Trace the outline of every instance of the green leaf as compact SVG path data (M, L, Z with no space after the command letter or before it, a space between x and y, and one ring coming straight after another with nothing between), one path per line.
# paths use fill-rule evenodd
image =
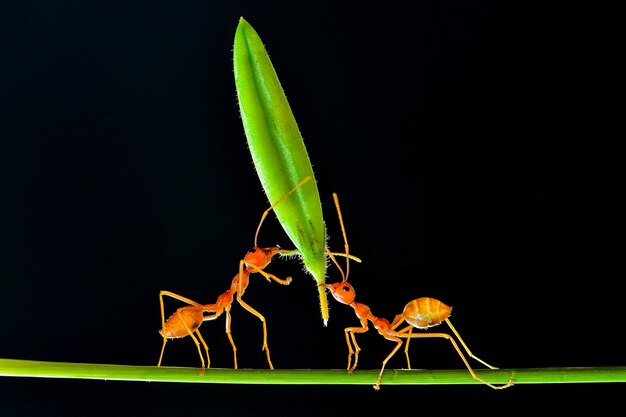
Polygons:
M264 190L272 205L308 176L315 176L301 135L290 107L270 59L260 38L251 25L241 17L236 32L234 42L234 73L240 111L247 140L254 164ZM306 269L320 285L324 283L327 263L326 252L326 231L323 219L320 198L315 180L308 182L274 208L276 215L284 230L300 253ZM325 323L328 319L328 310L325 291L323 287L318 286L322 316Z

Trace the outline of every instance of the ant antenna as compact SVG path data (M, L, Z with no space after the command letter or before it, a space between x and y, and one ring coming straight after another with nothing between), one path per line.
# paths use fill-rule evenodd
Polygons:
M346 262L346 272L343 278L343 282L347 281L349 274L349 259L350 261L349 252L349 247L347 237L340 207L337 193L333 193L333 197L337 212L342 232L344 241L344 245ZM331 254L331 257L336 264L337 262ZM343 276L343 270L342 273Z
M259 232L264 221L269 212L280 203L283 201L299 188L312 179L314 178L310 175L306 177L286 194L284 195L273 204L269 208L263 212L261 219L256 231L254 241L254 246L257 247L257 240Z
M346 275L336 259L333 253L328 250L327 249L327 253L337 268L340 272L342 276L342 282L346 282L348 280L347 279ZM319 284L322 285L324 284Z

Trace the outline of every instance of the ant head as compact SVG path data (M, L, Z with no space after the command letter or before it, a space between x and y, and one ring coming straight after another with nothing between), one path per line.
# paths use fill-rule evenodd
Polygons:
M333 297L338 301L344 304L351 304L355 299L355 292L353 287L349 283L345 282L339 282L341 283L329 284L322 284L325 288L329 289Z
M271 261L274 255L276 255L281 250L279 246L274 247L262 248L255 246L246 253L243 260L246 265L250 267L254 267L260 269L264 269Z

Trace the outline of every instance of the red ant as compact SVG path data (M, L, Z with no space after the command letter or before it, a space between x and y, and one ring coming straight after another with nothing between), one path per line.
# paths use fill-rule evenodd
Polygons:
M408 354L408 346L411 338L444 338L449 340L465 364L474 379L496 389L502 389L510 386L514 383L510 380L504 385L494 385L487 382L477 376L454 340L451 336L445 333L434 333L412 334L412 328L425 329L435 326L445 321L461 343L468 355L491 369L497 369L473 355L448 318L452 309L436 299L427 297L419 298L408 303L402 314L397 315L392 323L385 319L374 316L367 305L355 302L356 295L354 289L347 281L349 269L349 256L346 256L346 271L345 275L335 259L331 256L343 276L342 282L333 284L324 284L336 300L353 308L361 323L361 327L348 327L344 329L348 348L348 372L353 372L357 366L360 349L356 340L355 333L363 333L368 331L368 321L372 322L378 333L388 340L396 342L396 346L383 362L374 389L379 390L386 363L391 359L403 343L403 339L408 340L405 351L409 369L411 369ZM338 213L344 239L346 255L349 254L346 232L341 214L337 195L333 194L336 208ZM399 331L394 330L405 321L410 325ZM354 362L351 367L352 355L354 355Z
M230 288L219 296L216 303L203 305L180 295L167 291L160 291L160 301L162 324L160 333L163 337L163 345L157 366L161 365L167 339L182 338L190 335L196 345L201 361L202 367L200 372L204 374L205 362L200 347L201 342L206 354L207 362L206 366L210 368L210 361L208 347L198 330L203 321L214 320L226 312L226 333L233 349L234 359L234 368L238 369L237 358L237 349L231 334L231 318L230 311L234 296L241 306L261 320L263 327L263 344L262 348L266 353L267 359L270 369L274 369L270 356L270 352L267 342L267 333L266 318L241 299L249 283L249 277L251 273L258 273L262 275L270 282L274 281L282 285L290 285L291 277L281 279L272 274L264 271L274 256L278 254L286 256L298 254L298 250L284 250L278 246L263 248L257 247L257 238L263 222L270 211L299 188L312 179L309 175L277 201L263 213L255 234L254 246L239 263L239 271L233 279ZM178 309L165 321L163 296L171 297L190 305Z

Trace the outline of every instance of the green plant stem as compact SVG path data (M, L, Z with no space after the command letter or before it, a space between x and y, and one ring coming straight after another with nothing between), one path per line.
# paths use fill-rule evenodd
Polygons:
M224 369L210 368L202 376L196 368L115 365L52 362L6 359L0 359L0 376L19 377L64 378L137 381L201 383L283 385L287 384L314 385L335 384L348 385L372 385L376 380L379 370L358 370L350 374L343 370L280 370ZM593 383L626 382L626 366L615 366L611 367L580 367L501 369L495 370L485 369L475 370L481 377L490 382L498 384L505 383L512 377L515 384L570 383ZM383 377L383 385L400 385L423 384L434 385L457 384L481 384L472 378L464 368L457 370L386 370Z

